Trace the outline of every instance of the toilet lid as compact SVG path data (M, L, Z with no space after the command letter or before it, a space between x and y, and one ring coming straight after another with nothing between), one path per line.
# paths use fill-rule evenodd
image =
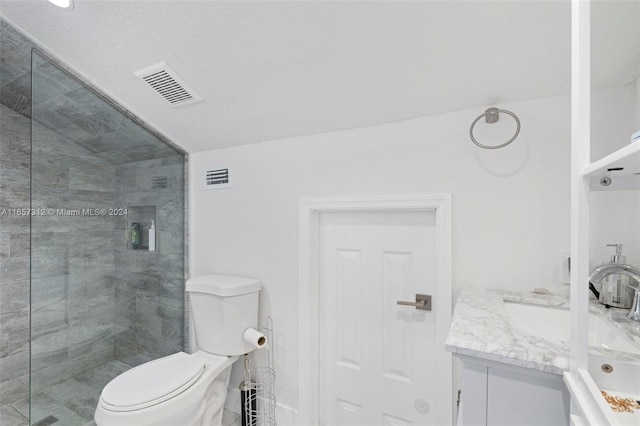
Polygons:
M114 379L106 385L101 394L101 399L112 411L129 411L143 408L160 403L171 398L189 388L203 373L205 366L204 360L182 352L181 352L146 363L127 371Z

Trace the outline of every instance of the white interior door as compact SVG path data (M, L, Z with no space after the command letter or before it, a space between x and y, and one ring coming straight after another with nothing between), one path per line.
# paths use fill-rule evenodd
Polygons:
M445 349L436 345L438 296L436 292L437 236L435 212L350 212L346 213L321 213L320 218L320 369L321 384L320 419L324 425L437 425L438 353ZM398 305L396 301L415 301L416 294L432 295L432 311L419 310L414 307Z

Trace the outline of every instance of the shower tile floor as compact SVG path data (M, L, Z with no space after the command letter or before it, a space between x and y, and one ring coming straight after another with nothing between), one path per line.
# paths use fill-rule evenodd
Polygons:
M32 396L32 425L47 426L95 426L93 416L97 401L103 387L114 377L131 368L131 366L120 361L112 361L92 370L86 371L65 381L51 386ZM29 400L25 399L9 404L0 406L0 416L2 426L28 426L29 406ZM225 409L222 421L222 426L241 426L240 415Z

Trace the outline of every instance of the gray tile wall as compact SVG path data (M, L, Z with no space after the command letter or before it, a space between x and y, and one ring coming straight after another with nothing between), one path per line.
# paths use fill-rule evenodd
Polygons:
M30 119L0 104L0 405L27 397L29 390L29 217L10 214L12 208L29 208L30 128Z
M31 216L31 339L31 382L33 393L109 361L114 358L114 303L115 295L112 277L115 264L114 218L106 216L69 215L62 213L79 209L112 208L115 201L115 178L116 166L96 156L40 123L40 104L33 109L31 190L32 208L47 212L46 216ZM34 88L39 80L34 75Z
M5 22L0 19L0 409L7 403L29 397L29 287L30 247L29 216L1 215L2 209L29 208L30 166L30 127L31 55L32 43Z
M129 220L116 220L116 238L121 241L116 247L116 263L118 267L115 272L116 290L116 358L127 363L136 364L183 350L184 337L184 195L181 191L184 186L184 161L180 155L159 159L134 162L119 165L116 174L116 204L124 207L155 206L156 240L156 253L145 250L132 250L127 247L125 236L129 228ZM142 223L143 240L147 240L149 221Z
M31 59L30 52L33 45L27 38L23 36L0 18L0 103L6 106L10 109L28 117L30 116L31 66Z

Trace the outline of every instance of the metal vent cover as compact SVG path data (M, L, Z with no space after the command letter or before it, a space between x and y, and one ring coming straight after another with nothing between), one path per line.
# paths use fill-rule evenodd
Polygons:
M229 168L223 169L217 169L207 170L205 174L205 189L219 189L230 188L231 184L229 176Z
M154 189L166 189L168 186L168 178L165 176L155 176L157 177L152 177L151 182L151 188Z
M181 107L204 100L198 95L164 62L159 63L151 66L134 72L134 75L139 78L166 100L174 107Z

